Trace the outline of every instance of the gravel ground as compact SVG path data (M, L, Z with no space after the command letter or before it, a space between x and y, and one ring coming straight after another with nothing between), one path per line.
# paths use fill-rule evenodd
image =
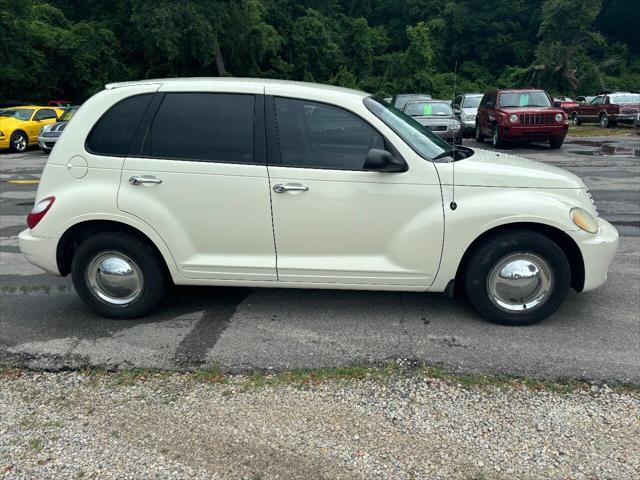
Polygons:
M0 372L0 472L7 478L104 478L229 478L264 479L367 478L492 479L640 479L640 394L637 390L615 391L605 386L579 387L564 393L528 388L514 381L506 386L465 387L454 381L427 377L422 371L355 380L328 380L309 385L283 382L259 386L246 377L232 377L223 382L206 382L184 374L149 374L144 380L122 381L122 374L50 373L22 371Z

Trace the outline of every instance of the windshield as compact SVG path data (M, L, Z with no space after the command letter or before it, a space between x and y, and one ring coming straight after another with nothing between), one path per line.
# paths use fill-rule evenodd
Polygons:
M5 109L0 111L0 116L6 117L10 117L15 118L19 120L26 121L30 120L32 114L34 110L32 109Z
M405 108L405 113L410 116L452 116L453 112L451 108L448 104L444 103L422 102L409 102Z
M482 94L477 96L471 96L465 97L461 106L464 108L478 108L482 98Z
M550 107L551 105L548 97L544 91L520 91L518 92L505 92L501 93L499 103L500 107Z
M406 104L411 101L422 100L427 100L431 99L431 96L424 94L401 94L396 97L394 106L399 109L403 109Z
M392 106L385 103L380 99L373 97L366 97L364 101L365 106L408 144L417 153L424 158L430 160L439 155L452 151L451 146L445 141L441 139L436 135L413 119Z
M636 103L640 103L640 94L618 94L614 95L610 95L609 100L610 98L610 103L615 104L623 104Z
M69 109L65 111L58 121L62 122L66 122L70 121L73 116L77 111L77 108L72 108L74 109Z

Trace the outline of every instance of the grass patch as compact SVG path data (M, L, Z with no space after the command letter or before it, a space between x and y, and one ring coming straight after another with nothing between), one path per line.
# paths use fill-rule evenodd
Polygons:
M43 449L42 442L38 439L29 439L27 443L29 447L38 453L42 451Z
M633 127L623 127L608 128L606 129L594 124L589 124L587 125L576 126L570 125L569 127L568 136L573 137L589 137L612 136L631 136L635 133Z

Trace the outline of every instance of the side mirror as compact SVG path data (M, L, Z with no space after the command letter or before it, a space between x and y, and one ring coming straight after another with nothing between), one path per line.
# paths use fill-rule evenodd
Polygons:
M369 149L366 155L363 169L367 171L390 172L403 172L407 170L407 166L403 159L394 157L392 153L386 150L378 149Z
M453 110L455 114L459 114L461 113L461 109L457 106L455 106L454 105Z
M561 106L561 102L559 101L554 101L553 103L554 107L560 108Z

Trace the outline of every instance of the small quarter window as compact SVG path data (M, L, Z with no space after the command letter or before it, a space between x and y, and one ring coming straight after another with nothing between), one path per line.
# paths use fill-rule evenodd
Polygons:
M126 98L113 106L99 119L87 138L86 147L88 151L95 154L111 156L124 156L128 153L132 139L141 118L154 94L143 94Z

